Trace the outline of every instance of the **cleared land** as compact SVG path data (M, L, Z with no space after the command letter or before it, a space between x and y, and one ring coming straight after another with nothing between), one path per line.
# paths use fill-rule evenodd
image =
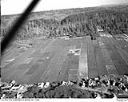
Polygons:
M64 81L73 80L77 80L81 77L94 77L98 75L109 74L115 74L120 75L126 73L128 73L128 43L121 35L115 36L109 36L111 35L104 32L98 34L101 35L95 40L91 40L90 36L83 37L79 38L72 38L68 40L62 39L60 38L43 40L41 39L35 39L35 40L30 43L32 43L32 47L25 49L20 48L21 45L17 44L12 45L12 46L5 54L2 59L1 64L2 69L1 70L2 77L2 81L16 80L19 83L35 83L45 81L49 81L51 82L59 80L66 80ZM120 37L121 41L119 38Z

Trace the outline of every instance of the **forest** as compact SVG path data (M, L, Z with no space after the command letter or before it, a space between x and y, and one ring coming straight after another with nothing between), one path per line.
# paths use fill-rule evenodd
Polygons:
M111 34L111 35L120 34L124 34L122 33L128 34L128 13L125 11L128 10L128 6L123 6L125 7L120 6L122 7L116 7L102 8L104 7L98 8L85 8L85 12L82 11L84 11L83 8L80 12L79 8L77 12L77 9L75 9L71 10L77 13L73 13L69 14L69 12L66 17L61 17L64 19L58 20L54 18L47 19L45 18L39 18L39 19L35 17L35 19L31 19L26 22L17 33L17 37L16 38L20 40L36 37L44 36L45 38L58 37L67 35L71 37L78 37L88 35L94 36L94 39L97 33L97 26L99 26L105 31ZM11 17L10 16L8 17L2 17L7 19L4 20L4 18L2 22L1 32L1 36L4 36L7 32L12 26L13 25L12 21L8 26L5 26L9 21ZM66 12L66 10L63 11ZM68 13L68 10L67 11Z

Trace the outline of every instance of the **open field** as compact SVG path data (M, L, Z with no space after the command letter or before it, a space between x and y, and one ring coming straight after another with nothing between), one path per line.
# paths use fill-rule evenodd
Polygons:
M31 41L31 47L23 48L22 49L21 44L16 43L10 47L3 57L1 63L1 71L2 81L16 80L16 82L21 83L36 83L44 81L45 82L47 81L52 82L58 80L66 80L64 81L73 80L77 80L81 77L94 77L98 75L102 75L106 74L107 75L112 74L121 75L127 73L128 75L128 43L120 34L120 41L118 36L110 36L110 34L103 32L98 34L101 35L95 40L91 40L90 36L80 37L76 38L64 39L59 38L53 39L45 39L47 40L37 39Z

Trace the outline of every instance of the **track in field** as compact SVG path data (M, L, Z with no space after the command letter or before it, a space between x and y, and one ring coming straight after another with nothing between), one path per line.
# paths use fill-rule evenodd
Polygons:
M68 40L58 38L56 39L40 40L42 39L35 40L32 42L33 44L32 48L29 48L26 50L19 49L16 45L6 52L2 59L1 64L2 69L1 70L2 77L2 81L16 80L19 83L36 83L44 81L57 81L66 80L64 81L73 80L77 80L81 78L82 77L94 77L98 75L108 74L115 74L120 75L126 73L128 73L128 42L122 38L122 40L120 40L115 36L113 37L106 33L99 33L100 37L99 38L98 36L96 40L91 40L89 36L88 36L81 38L70 39ZM75 54L70 52L70 50L76 50L74 49L78 49L80 54L76 55Z

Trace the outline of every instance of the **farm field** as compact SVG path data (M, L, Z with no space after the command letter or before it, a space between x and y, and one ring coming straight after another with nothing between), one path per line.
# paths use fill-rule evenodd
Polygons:
M97 40L91 40L91 36L86 36L82 37L66 39L62 38L48 39L42 40L44 39L36 39L31 41L31 46L29 47L22 47L23 45L16 43L9 48L5 53L5 54L2 59L1 64L1 71L2 81L6 81L15 80L19 83L31 84L32 83L45 82L49 81L49 82L65 80L65 81L72 80L78 80L82 77L88 77L90 78L95 77L98 75L102 75L106 74L107 75L111 74L120 75L127 73L128 73L128 42L124 37L125 35L112 36L109 34L104 32L100 32L99 35L101 35L95 39Z

